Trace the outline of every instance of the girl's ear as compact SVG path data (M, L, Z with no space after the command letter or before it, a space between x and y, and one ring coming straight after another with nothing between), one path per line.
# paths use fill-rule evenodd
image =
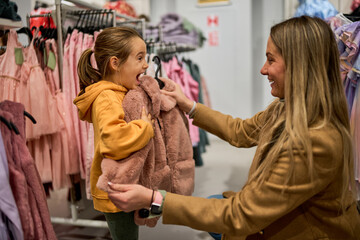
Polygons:
M116 71L118 68L119 63L119 59L117 57L113 56L110 58L109 65L109 67L111 71Z

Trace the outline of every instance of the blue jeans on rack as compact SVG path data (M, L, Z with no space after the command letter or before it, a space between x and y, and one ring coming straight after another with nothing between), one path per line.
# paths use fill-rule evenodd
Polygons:
M221 240L222 234L210 232L209 233L211 236L212 237L216 240ZM210 199L211 198L222 199L224 198L222 194L215 194L217 195L212 195L206 198Z

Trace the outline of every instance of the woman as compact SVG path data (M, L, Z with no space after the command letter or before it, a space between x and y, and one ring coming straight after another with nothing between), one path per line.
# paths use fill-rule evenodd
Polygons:
M223 239L360 239L360 218L356 208L353 166L352 145L345 96L339 73L339 55L333 33L327 24L320 19L303 16L285 21L272 27L266 50L267 59L261 71L262 75L267 75L271 86L271 93L276 99L267 108L250 119L243 120L219 113L201 104L192 102L184 96L179 87L173 92L162 91L165 94L174 97L182 110L188 112L194 124L218 136L236 147L257 147L246 184L239 192L223 192L224 199L206 199L173 194L150 190L137 185L121 185L109 184L114 191L108 195L116 206L127 211L142 208L148 208L151 201L151 212L162 213L164 224L175 224L188 226L200 230L221 233ZM155 208L160 199L160 209ZM153 195L157 197L155 201Z

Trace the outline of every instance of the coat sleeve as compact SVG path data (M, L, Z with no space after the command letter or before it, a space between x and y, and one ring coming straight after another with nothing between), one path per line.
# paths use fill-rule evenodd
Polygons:
M226 199L207 199L196 197L182 196L170 193L167 193L164 203L163 212L163 222L166 224L172 224L183 225L200 230L222 233L234 236L246 236L258 232L310 199L325 190L330 183L338 180L334 179L340 174L342 162L342 152L339 148L340 134L334 130L312 133L312 138L315 173L312 182L309 173L308 165L302 157L303 151L298 149L294 149L294 162L295 166L293 177L290 184L285 185L287 174L290 168L290 161L287 150L283 150L277 160L269 176L261 186L255 181L246 184L242 190L234 195Z
M128 123L124 120L124 112L122 106L122 102L113 91L103 91L94 102L93 110L95 118L98 122L100 133L99 141L100 151L103 157L117 160L125 158L131 154L143 148L154 135L153 129L150 123L146 122L143 120L135 120Z
M229 115L223 114L217 111L211 109L202 104L198 103L194 115L193 119L193 124L211 133L228 142L232 145L238 147L249 147L256 146L258 143L259 133L263 124L265 120L265 116L264 112L260 112L251 118L245 120L238 118L234 118Z

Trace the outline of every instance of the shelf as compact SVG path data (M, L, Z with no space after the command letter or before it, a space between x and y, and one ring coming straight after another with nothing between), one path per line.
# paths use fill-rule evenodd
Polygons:
M0 30L4 30L12 28L21 28L22 26L22 22L20 21L13 21L9 19L1 18L0 19Z

